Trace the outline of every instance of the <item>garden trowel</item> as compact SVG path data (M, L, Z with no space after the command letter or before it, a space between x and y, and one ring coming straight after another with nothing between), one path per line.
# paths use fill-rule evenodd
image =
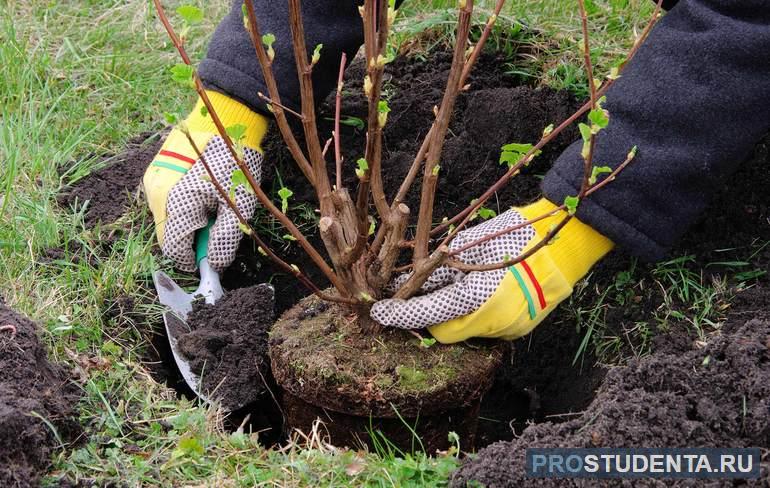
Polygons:
M187 293L172 280L168 275L161 271L156 271L153 275L153 279L160 303L169 308L163 314L164 322L172 353L177 366L185 381L195 394L208 404L209 400L200 390L200 377L192 371L189 362L181 353L178 347L178 337L191 331L187 324L187 318L192 309L193 301L202 298L209 304L213 304L223 296L224 292L217 272L210 266L207 255L210 229L215 220L211 219L205 228L197 232L195 239L196 259L200 272L201 281L198 288L193 293Z

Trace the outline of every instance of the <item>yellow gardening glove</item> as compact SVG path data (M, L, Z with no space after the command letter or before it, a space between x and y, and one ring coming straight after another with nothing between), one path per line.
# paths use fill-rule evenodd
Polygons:
M206 226L210 214L216 214L216 220L210 231L208 259L213 268L220 272L232 263L242 234L237 218L217 192L213 184L207 180L205 168L199 163L197 155L187 138L179 129L173 129L161 149L147 169L143 179L144 190L155 221L158 240L165 254L173 259L179 268L185 271L195 271L196 264L193 242L196 231ZM260 182L263 159L260 144L268 125L267 119L238 102L216 92L206 91L225 128L240 124L246 128L241 143L245 146L244 160L257 181ZM209 116L202 113L203 102L199 100L185 123L193 139L222 186L229 192L233 172L237 166ZM241 187L237 187L235 195L236 204L245 218L252 217L257 205L256 197Z
M437 269L423 287L427 294L406 300L392 299L376 302L371 311L371 317L383 325L411 329L428 327L432 335L441 343L454 343L474 337L513 339L526 335L537 325L563 300L571 294L574 284L585 275L593 265L613 247L612 242L574 217L561 231L554 242L537 251L534 255L511 267L492 271L463 273L447 267ZM545 236L552 225L562 219L565 212L559 212L554 216L520 228L462 252L457 257L467 264L494 264L525 253ZM555 210L556 206L544 199L525 207L512 209L475 227L459 233L450 245L450 249L458 249L481 238ZM396 279L396 287L407 278L403 276Z

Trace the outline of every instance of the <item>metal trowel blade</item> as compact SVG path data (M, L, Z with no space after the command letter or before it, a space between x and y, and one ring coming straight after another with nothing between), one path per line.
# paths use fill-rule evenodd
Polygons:
M163 318L170 347L179 371L187 384L197 396L207 403L209 403L209 399L200 391L200 377L191 370L188 360L184 357L179 349L177 337L189 332L190 330L185 321L178 316L175 312L168 310L163 313Z
M168 275L161 271L156 271L153 275L153 279L160 303L166 306L174 312L181 319L186 320L188 315L192 310L192 304L195 297L191 294L186 292L173 281Z

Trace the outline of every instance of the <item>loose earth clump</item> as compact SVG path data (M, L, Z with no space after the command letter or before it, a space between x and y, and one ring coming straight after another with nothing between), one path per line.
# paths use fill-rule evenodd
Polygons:
M270 355L273 374L284 392L289 427L309 432L316 417L333 420L325 425L333 444L357 447L369 439L368 430L385 429L385 437L408 452L413 438L407 425L416 426L428 453L448 446L448 433L456 430L468 447L472 445L480 399L492 383L495 369L500 365L501 352L494 341L476 341L467 344L443 345L425 342L403 330L387 330L377 334L362 333L354 317L336 304L328 304L311 295L279 318L270 333ZM383 424L380 419L392 420ZM323 412L331 411L331 418Z
M80 396L79 390L70 380L68 372L61 366L48 361L46 351L37 336L37 325L13 311L0 301L0 406L0 487L26 487L37 486L41 475L50 465L50 457L60 444L56 434L65 443L73 441L81 432L76 406ZM56 430L55 435L45 421L50 422Z
M190 360L191 370L202 377L201 389L203 393L217 400L227 409L251 404L261 398L267 391L267 382L271 375L267 358L267 333L274 320L274 290L268 285L263 284L227 292L214 306L201 301L195 302L187 323L191 332L178 336L178 345L182 354Z

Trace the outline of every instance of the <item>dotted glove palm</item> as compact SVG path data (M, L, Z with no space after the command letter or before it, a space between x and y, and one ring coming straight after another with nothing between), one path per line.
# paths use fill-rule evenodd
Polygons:
M612 248L611 241L581 222L573 218L553 243L543 248L530 257L511 267L492 271L463 273L447 267L437 269L422 288L427 294L406 300L392 299L380 301L373 306L370 316L383 325L411 329L428 327L433 336L442 343L454 343L474 337L513 339L526 335L537 325L563 300L571 294L574 284L587 273L591 266ZM562 213L495 238L460 253L456 258L468 264L493 264L525 253L546 235L551 225L564 217ZM543 199L529 206L510 210L473 228L460 232L450 245L450 249L456 250L480 238L521 223L555 209L553 204ZM407 277L403 276L395 280L394 286L398 287Z
M180 130L174 129L167 138L159 153L145 172L143 183L148 202L156 224L156 233L164 254L173 259L181 270L191 272L197 268L193 244L196 231L206 226L210 215L216 215L216 220L210 231L208 261L215 270L222 271L232 263L242 235L237 217L217 191L187 138ZM241 142L244 146L244 161L259 184L263 159L260 143L268 124L267 120L236 101L216 92L206 92L225 127L241 124L247 129ZM201 111L202 103L200 100L185 123L196 145L224 190L230 192L232 174L238 168L222 138L218 134L209 116L204 116ZM236 206L245 218L252 218L257 206L257 198L243 186L239 186L234 193Z

